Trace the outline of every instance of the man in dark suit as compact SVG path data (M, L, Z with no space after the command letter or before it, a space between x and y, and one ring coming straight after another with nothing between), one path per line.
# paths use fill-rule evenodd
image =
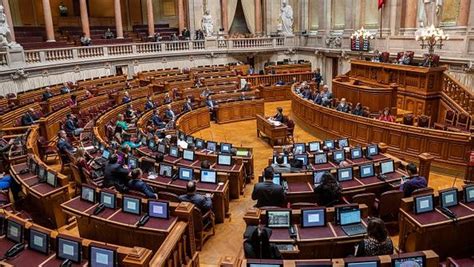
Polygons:
M190 34L191 35L189 30L185 27L182 31L182 36L187 40L191 39L190 38Z
M159 128L164 128L166 124L163 121L159 115L157 110L154 110L153 113L151 120L152 120L153 125Z
M274 121L284 122L282 121L284 120L283 109L281 107L277 107L276 111L278 112L272 117Z
M30 109L28 109L26 113L22 116L21 121L22 126L29 126L35 123L36 119L37 121L38 119L34 113L34 111L31 107Z
M171 97L170 98L169 93L166 93L164 99L164 104L169 104L173 101Z
M174 121L176 116L173 110L172 109L171 105L168 105L166 110L165 111L165 118L170 121Z
M267 167L264 171L264 181L256 184L254 187L252 194L252 199L257 201L256 207L273 206L284 207L286 201L285 198L285 193L283 187L279 185L273 183L273 176L274 172L272 167Z
M72 114L68 114L64 125L64 129L68 135L69 134L76 136L80 134L83 130L83 128L78 127L77 121L76 117Z
M183 112L187 112L192 111L193 107L192 109L192 105L191 98L187 98L187 99L183 106Z
M58 151L61 157L63 163L69 163L69 160L68 153L71 154L75 152L75 148L71 145L67 139L67 135L65 131L64 130L60 130L58 133L58 139L59 137L57 144Z
M320 68L317 68L313 76L313 80L316 82L317 90L318 92L319 90L319 88L322 81L322 76L320 72Z
M156 199L158 198L158 195L154 192L153 188L146 183L141 179L143 173L141 169L137 168L131 171L131 179L128 183L129 189L141 192L147 196L147 198Z
M337 105L336 110L346 113L350 112L350 107L345 98L342 98L339 104Z
M152 98L148 96L147 99L146 103L145 104L145 110L149 110L155 108L155 104L154 103L151 99Z
M129 183L127 183L129 172L128 168L121 166L118 162L118 158L117 154L112 154L109 158L108 164L104 167L104 186L107 187L114 186L120 192L125 192L129 189L125 186Z
M208 95L206 101L206 105L211 113L212 120L215 120L216 116L216 114L217 104L212 100L212 96L210 95Z
M50 87L46 87L45 90L45 91L42 96L42 101L46 101L50 98L53 97L53 93L52 95Z
M212 209L212 200L210 196L208 195L205 196L197 193L196 185L194 181L189 181L186 186L186 191L187 193L179 196L179 199L184 202L189 202L193 204L200 209L203 214L207 212Z

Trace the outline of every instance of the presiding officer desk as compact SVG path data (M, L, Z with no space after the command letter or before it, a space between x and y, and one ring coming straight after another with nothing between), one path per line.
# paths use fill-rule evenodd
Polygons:
M273 124L266 118L262 115L260 115L260 114L256 116L257 124L257 137L259 137L263 134L265 136L269 138L270 146L274 146L278 144L285 144L288 133L288 127L284 124L283 123L277 126Z

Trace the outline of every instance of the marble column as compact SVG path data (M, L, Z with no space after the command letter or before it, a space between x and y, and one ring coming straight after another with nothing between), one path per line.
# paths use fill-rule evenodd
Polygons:
M262 4L261 0L255 0L255 34L261 34L262 32Z
M413 8L416 7L417 7L417 0L406 0L405 15L405 19L404 28L409 28L413 29L416 28L416 22L417 12L417 8Z
M227 8L228 4L227 0L221 0L221 20L222 24L221 26L223 29L225 33L227 33L229 29L228 20L228 10Z
M469 17L469 13L471 2L471 0L461 0L460 5L460 13L458 19L458 26L466 26L468 25Z
M122 39L124 38L123 31L122 17L121 10L121 1L119 0L114 0L114 11L116 27L116 35L117 39Z
M148 36L150 37L154 36L155 30L154 22L153 5L152 0L147 0L146 5L147 3L147 14L148 32Z
M43 8L44 21L45 25L47 38L47 42L55 42L54 29L52 17L51 9L49 0L42 0Z
M86 0L80 0L80 14L81 18L82 30L88 38L89 36L90 38L90 30L88 14L87 8L87 4Z
M9 3L9 0L3 0L2 3L3 1L4 12L6 16L8 25L10 29L11 34L11 38L13 42L15 41L15 37L14 28L13 22L12 15Z
M185 26L186 21L184 9L184 0L178 0L178 21L179 33L181 36L181 33L183 30Z

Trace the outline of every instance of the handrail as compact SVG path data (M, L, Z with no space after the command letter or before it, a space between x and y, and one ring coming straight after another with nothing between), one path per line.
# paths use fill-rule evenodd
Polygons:
M442 91L448 97L461 107L464 111L464 112L473 116L474 114L474 94L467 88L463 85L458 82L455 78L444 71L443 76L443 84Z

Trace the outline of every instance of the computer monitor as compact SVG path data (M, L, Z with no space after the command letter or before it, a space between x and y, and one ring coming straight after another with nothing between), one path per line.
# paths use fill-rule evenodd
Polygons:
M289 228L291 225L291 210L267 210L267 227L272 228Z
M440 191L439 192L440 202L440 206L446 208L447 208L459 205L458 204L458 202L457 189L453 188L452 189L448 189Z
M161 201L149 200L148 203L148 215L153 218L165 219L169 219L169 203L165 201Z
M99 143L99 151L103 151L105 148L103 144L101 143Z
M363 157L362 150L362 148L360 147L355 147L350 150L351 158L353 160L359 159Z
M373 177L375 175L374 172L374 165L372 164L364 164L366 165L361 165L359 168L359 177L362 178Z
M91 203L95 203L96 201L96 193L94 188L86 185L82 185L81 188L81 200L86 201Z
M337 173L338 177L337 177L339 182L348 181L352 180L353 178L352 168L350 167L346 168L341 168L337 170Z
M105 159L109 159L110 155L110 151L108 149L104 149L102 152L102 153L101 157Z
M201 169L200 175L200 181L204 183L218 184L217 183L217 172L215 171L203 169Z
M170 148L169 155L172 157L178 158L179 156L179 150L177 146L171 146Z
M48 171L47 174L46 183L52 186L52 187L56 187L57 185L57 178L56 174L50 171Z
M302 209L301 212L301 224L302 228L316 227L325 226L326 222L325 215L326 210L323 206L323 208L314 208Z
M379 265L379 261L375 260L364 261L362 260L357 260L359 261L349 262L345 262L345 267L378 267Z
M307 152L306 151L306 147L304 143L297 143L295 144L294 145L294 149L295 153L299 154Z
M274 173L273 176L272 180L273 184L280 185L281 185L281 173Z
M322 183L322 179L323 175L327 172L325 171L314 171L313 174L313 183L316 185L318 185Z
M128 166L130 170L134 169L138 167L138 159L134 156L129 156L128 159Z
M330 150L334 149L335 148L334 144L334 140L325 140L324 142L324 146L325 146Z
M220 152L223 153L229 153L229 155L232 151L232 144L226 143L221 143L220 148Z
M106 208L115 209L116 207L116 196L114 193L110 192L101 191L99 197L100 195L100 202L102 205L103 203Z
M338 142L338 146L341 150L342 149L346 147L349 147L349 142L347 138L342 138L344 139L339 139Z
M190 144L194 144L194 137L190 135L189 134L186 138L186 143Z
M7 220L6 234L6 238L11 241L16 243L20 243L23 242L23 238L24 228L21 224L11 220Z
M92 267L114 267L118 266L117 253L115 250L107 248L91 245L90 244L89 251L89 266Z
M288 164L288 156L286 155L281 155L282 158L283 156L283 164ZM274 155L273 158L273 164L277 164L277 158L280 156Z
M273 263L270 261L266 262L264 261L254 262L256 263L250 262L248 260L246 267L283 267L283 264L279 263Z
M299 155L295 155L294 158L294 159L302 162L303 166L306 166L308 163L308 155L306 154L297 154Z
M382 174L386 174L393 173L395 171L394 168L394 161L392 160L387 160L389 161L384 161L380 163L380 173Z
M316 152L321 151L321 147L319 146L321 146L320 142L310 142L309 145L309 151L312 152Z
M379 154L378 149L378 145L376 144L370 144L372 145L368 145L367 148L366 152L367 156L370 156L371 157Z
M195 159L195 154L193 150L185 149L183 151L183 159L189 161L194 161Z
M39 163L38 168L38 173L37 175L39 180L42 181L46 181L46 169L44 165L40 165Z
M29 236L28 247L33 250L41 253L47 255L49 254L49 234L41 232L30 227L29 232Z
M148 147L153 151L156 151L156 145L154 140L152 139L150 139L148 143Z
M81 245L79 241L72 240L63 238L58 236L57 241L57 252L56 254L57 258L64 260L68 259L72 261L72 262L79 263L81 262Z
M193 169L184 167L179 167L179 173L178 177L180 180L189 181L193 180L193 178L194 174Z
M165 144L160 142L159 144L158 142L157 151L158 152L164 154L166 154L166 146Z
M401 257L393 258L391 262L392 263L392 267L403 267L407 266L422 267L426 267L426 257L424 256L411 256L407 257Z
M219 154L218 157L217 164L220 165L227 166L231 166L232 164L232 157L231 155Z
M204 140L196 138L195 141L195 147L201 149L203 149L205 144Z
M470 203L474 202L474 185L467 185L469 186L465 186L463 192L464 190L464 200L466 203Z
M433 195L422 195L424 196L420 196L414 197L414 212L415 214L419 214L433 211L434 209L433 199Z
M173 175L173 167L170 165L162 163L160 163L159 168L159 175L163 177L166 177L171 178Z
M140 215L141 209L141 199L139 198L131 197L127 196L123 196L122 205L122 211L128 213L134 214L136 215Z
M184 132L180 131L178 131L178 139L181 140L185 140L186 138L186 136Z
M305 260L303 261L295 261L295 267L332 267L333 265L332 261L330 260Z
M316 165L321 164L326 164L328 162L327 155L326 153L319 153L314 155L314 162Z
M356 208L351 208L349 209L341 209L339 212L339 224L343 226L345 225L356 224L361 222L361 213L360 209Z
M333 161L336 162L340 162L345 160L345 151L343 150L334 150L333 153Z
M251 152L247 149L237 148L236 155L236 156L241 157L249 157L250 153Z
M210 151L216 152L217 148L217 143L215 142L208 141L207 144L206 149Z

